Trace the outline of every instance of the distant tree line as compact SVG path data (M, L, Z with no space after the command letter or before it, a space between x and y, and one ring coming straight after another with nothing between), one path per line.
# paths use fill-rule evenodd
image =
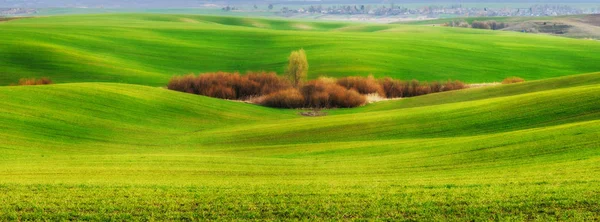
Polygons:
M452 27L471 28L478 29L499 30L509 27L508 23L493 21L474 21L470 24L463 20L458 20L460 21L451 21L444 24L445 26Z
M507 23L492 21L473 21L471 25L472 28L479 29L483 29L500 30L508 27L508 25Z

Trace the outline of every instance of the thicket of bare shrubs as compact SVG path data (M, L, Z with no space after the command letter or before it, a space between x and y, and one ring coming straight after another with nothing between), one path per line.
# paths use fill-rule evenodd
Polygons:
M272 93L266 96L261 100L260 104L265 106L279 108L301 108L305 107L305 99L298 89L294 88L289 88L291 89L286 89L281 91Z
M450 80L444 83L442 89L441 87L441 91L447 91L458 90L468 88L468 85L460 81L456 80L452 81Z
M347 77L338 79L330 78L321 78L302 83L295 87L289 80L274 73L260 72L248 72L245 76L238 73L215 72L198 75L177 76L172 78L167 87L172 90L225 99L247 100L256 97L255 102L265 106L281 108L347 108L360 106L366 103L366 94L376 94L388 98L411 97L433 93L467 88L469 86L459 81L433 82L421 82L417 80L403 81L390 78L376 79L372 76L366 77Z
M312 80L302 85L300 91L304 97L305 101L305 107L318 108L336 108L334 107L345 108L357 107L366 103L366 97L357 92L355 89L347 89L333 82L321 80Z
M445 82L441 82L435 81L429 83L427 82L421 82L417 80L405 81L397 80L389 78L385 78L378 81L382 88L385 93L385 97L389 98L408 97L412 97L417 96L446 91L458 90L468 88L468 85L460 81L455 81L449 80Z
M470 27L469 23L467 23L467 22L463 20L455 21L454 20L446 23L445 22L445 26L451 27L455 27L468 28Z
M472 28L479 29L484 29L499 30L508 27L508 24L502 22L490 21L473 21L471 25Z
M470 24L463 20L458 20L460 21L451 21L444 24L445 26L452 27L470 28L479 29L483 29L500 30L509 27L508 23L493 21L474 21Z
M502 82L502 84L507 84L518 83L525 82L525 80L519 77L507 77L509 78L505 78Z
M386 93L384 91L381 84L379 84L377 80L372 76L366 77L354 77L347 77L341 78L337 80L337 84L342 86L348 89L353 89L362 94L371 94L376 93L384 97Z
M43 77L38 79L34 78L21 78L17 84L12 84L15 85L46 85L54 83L52 81L52 80L46 77Z
M168 89L218 98L227 99L245 99L256 96L260 96L276 92L287 89L292 88L291 83L286 79L278 76L272 72L249 72L245 75L241 75L237 73L215 72L217 73L207 73L196 76L195 75L177 76L173 77L167 86Z

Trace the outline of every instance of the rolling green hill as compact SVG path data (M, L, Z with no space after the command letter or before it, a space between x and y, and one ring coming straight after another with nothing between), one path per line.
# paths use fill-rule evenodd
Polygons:
M298 110L281 110L169 91L162 88L118 83L76 83L39 86L0 87L0 175L0 220L61 219L92 220L275 219L280 218L318 220L380 219L385 220L600 220L597 203L600 199L600 146L600 72L523 83L442 93L372 104L360 108L331 110L325 117L305 117L297 114Z
M519 76L529 80L542 79L580 73L600 71L599 55L600 43L595 41L582 41L570 39L517 33L402 25L377 25L329 22L309 22L303 21L184 15L136 14L103 14L41 17L19 19L0 23L0 86L17 82L19 78L49 76L57 83L90 82L115 82L159 86L163 86L171 76L194 72L264 70L283 72L287 57L292 50L304 47L309 57L311 78L323 75L336 77L352 75L362 75L389 76L402 79L445 80L449 78L472 82L488 82L499 81L508 76Z
M188 15L144 14L104 14L23 18L0 23L0 85L17 82L19 78L48 76L58 84L39 86L0 86L0 216L0 221L55 220L278 220L349 220L362 219L426 221L537 220L600 220L600 113L600 42L519 33L404 25L384 25ZM290 51L305 48L310 64L309 77L361 75L390 76L403 79L442 80L451 78L472 82L497 82L508 76L521 76L529 82L461 90L369 104L359 108L326 110L328 116L308 117L299 115L300 110L283 110L165 90L169 77L192 72L266 70L282 72Z

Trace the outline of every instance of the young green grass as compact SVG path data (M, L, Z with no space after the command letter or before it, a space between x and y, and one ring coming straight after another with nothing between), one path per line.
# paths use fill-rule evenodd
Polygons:
M170 91L162 88L116 83L84 83L29 86L0 87L0 187L0 220L278 220L346 220L357 219L374 220L600 220L599 202L600 170L600 74L596 73L486 88L436 94L368 105L358 109L332 110L324 117L304 117L297 114L298 110L282 110Z
M292 50L306 49L310 66L309 78L315 78L321 75L336 77L373 74L377 77L388 76L401 79L438 80L456 79L472 83L500 81L509 76L518 76L529 80L542 79L578 73L594 72L600 70L599 59L600 43L596 42L510 32L401 25L373 25L335 22L310 22L231 17L153 14L104 14L100 15L80 15L27 18L0 23L0 85L8 85L24 77L49 77L56 83L77 82L117 82L159 86L164 86L170 77L194 72L264 70L283 73L287 57Z

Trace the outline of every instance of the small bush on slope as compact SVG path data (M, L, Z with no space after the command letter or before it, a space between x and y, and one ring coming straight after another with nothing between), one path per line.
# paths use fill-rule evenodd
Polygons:
M39 79L33 78L21 78L18 83L18 84L15 85L46 85L54 83L49 78L43 77Z
M441 88L441 91L447 91L458 90L468 88L468 85L460 81L456 80L452 81L453 80L449 80L443 84Z
M509 78L505 78L502 82L502 84L507 84L518 83L525 82L525 80L519 77L507 77Z
M417 80L406 81L396 80L389 78L379 79L379 83L382 87L384 94L387 98L410 97L417 96L446 91L458 90L468 88L468 85L460 81L454 80L456 81L449 80L445 82L439 82L435 81L430 83L425 82L421 82Z

